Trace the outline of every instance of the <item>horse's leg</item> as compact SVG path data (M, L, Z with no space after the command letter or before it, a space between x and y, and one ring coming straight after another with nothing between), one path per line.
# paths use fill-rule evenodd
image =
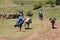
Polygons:
M26 23L24 23L25 28L26 30Z
M28 25L28 30L29 28L30 23L26 24Z

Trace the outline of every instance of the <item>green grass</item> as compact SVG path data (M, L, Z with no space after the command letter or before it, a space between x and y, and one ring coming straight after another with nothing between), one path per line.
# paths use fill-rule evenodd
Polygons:
M37 24L38 25L42 23L38 22L38 24L34 23L37 21L33 21L34 24L33 24L30 26L34 29L30 30L24 30L24 25L22 31L27 31L25 32L21 32L20 33L19 28L14 28L14 25L16 21L16 19L1 19L0 22L0 35L1 37L5 37L9 40L15 40L20 39L26 36L26 35L36 31L39 31L35 29L40 27L38 26L37 28ZM34 28L35 26L36 28ZM38 19L37 18L37 20L38 20ZM33 25L33 26L32 27L32 25ZM40 26L41 26L42 25L40 25ZM39 28L39 30L40 30L40 29Z
M17 11L15 10L21 10L21 8L24 10L29 10L29 8L33 8L33 5L39 2L35 2L36 1L41 1L43 4L43 6L47 5L44 3L49 0L23 0L25 2L23 3L28 3L23 5L25 6L21 7L21 4L22 0L4 0L0 0L0 12L7 13L12 12L12 13ZM35 3L31 3L29 4L30 1L35 1L33 2ZM27 2L27 1L28 1L29 2ZM17 4L16 5L16 3L17 3Z
M48 7L43 7L39 9L37 10L32 10L33 14L33 20L34 20L30 27L34 29L28 30L24 30L24 24L22 30L23 31L27 31L25 32L21 32L20 33L19 28L14 28L14 24L16 23L17 19L0 19L0 37L5 37L9 40L17 40L22 38L31 33L35 32L39 32L40 33L45 31L45 32L49 30L48 28L51 26L49 25L50 26L45 29L47 30L42 31L42 30L44 27L43 23L47 23L43 21L40 21L38 18L38 13L40 9L44 10L43 11L44 18L48 18L49 19L51 17L56 17L57 18L57 22L60 22L60 6L55 6L54 8ZM24 12L24 16L26 16L26 14L29 9L33 9L33 5L35 4L30 5L32 4L25 4L24 6L18 5L15 4L11 2L11 0L8 1L8 5L6 2L5 4L3 3L3 0L0 0L1 3L0 8L0 12L7 13L13 12L11 13L17 13L16 9L17 10L21 10L22 8ZM3 4L4 4L3 6L2 4ZM42 1L43 1L44 0L42 0ZM3 8L3 9L2 10L2 8Z
M5 37L9 40L15 40L20 39L31 33L36 32L40 32L38 33L45 32L47 32L49 29L50 28L50 25L48 25L49 27L48 27L43 31L42 30L44 27L43 23L47 23L43 21L40 21L38 18L38 12L40 9L36 10L32 10L33 14L33 20L34 20L30 27L34 29L30 30L24 30L24 24L22 30L23 31L27 31L25 32L21 32L20 33L19 28L14 28L14 24L16 23L17 19L0 19L0 35L1 37ZM56 17L57 18L57 22L59 22L60 20L60 6L56 6L55 8L47 7L40 8L44 11L43 12L44 18ZM27 6L23 7L25 13L26 15L27 9L29 8L32 8L30 7ZM27 7L29 7L27 8L26 7ZM37 25L38 25L38 26L37 27ZM38 29L38 30L37 31L37 29Z

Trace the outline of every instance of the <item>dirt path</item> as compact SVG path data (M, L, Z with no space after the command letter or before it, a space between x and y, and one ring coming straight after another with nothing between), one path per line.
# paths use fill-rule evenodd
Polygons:
M25 36L21 38L16 39L18 40L60 40L60 23L58 21L55 26L56 27L58 28L56 29L52 29L51 27L51 23L50 25L49 19L45 19L42 21L42 25L43 27L39 30L38 28L38 31L30 32L28 32L30 33ZM0 40L7 40L7 38L3 37L1 38L0 36ZM37 30L37 29L36 28L36 30ZM40 32L40 30L41 30L41 31Z
M44 21L43 26L45 26L45 27L43 31L44 32L39 33L41 32L38 32L32 33L27 36L24 38L22 39L25 40L60 40L60 23L59 23L55 26L59 28L55 29L52 29L50 25L51 25L48 19L47 19L45 20Z

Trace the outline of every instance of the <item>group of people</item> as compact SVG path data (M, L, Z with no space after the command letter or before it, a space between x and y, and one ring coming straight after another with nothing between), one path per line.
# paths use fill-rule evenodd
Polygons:
M19 11L20 15L15 25L13 26L15 27L19 27L20 28L20 32L21 31L23 23L24 23L25 27L25 29L28 28L29 30L29 26L31 22L32 24L32 18L33 14L31 10L31 8L27 13L26 17L24 17L23 12L24 11L20 12ZM56 18L51 18L49 19L52 25L53 30L55 27L54 26ZM42 20L43 20L43 14L41 9L38 14L39 15L39 19ZM26 28L26 26L27 26L27 27Z
M54 27L55 22L56 18L52 18L54 17L50 18L49 19L52 25L52 28L55 29L57 27ZM39 12L39 19L42 20L43 20L43 16L42 11L41 9Z
M29 29L29 26L31 22L32 24L32 19L33 13L31 12L31 8L27 13L25 17L24 18L23 11L18 13L20 13L20 16L19 16L17 21L15 25L13 26L15 27L19 27L20 28L20 32L21 31L23 23L24 23L25 27L25 29ZM26 26L27 26L27 27L26 28Z
M55 29L57 27L54 27L55 22L56 18L52 18L54 17L50 18L49 19L52 25L52 28ZM39 19L43 20L43 16L42 11L41 9L39 12Z

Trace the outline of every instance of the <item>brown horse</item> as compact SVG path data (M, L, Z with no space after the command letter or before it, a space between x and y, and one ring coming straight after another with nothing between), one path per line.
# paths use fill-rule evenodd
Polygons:
M25 19L24 24L25 26L25 30L27 25L29 27L27 28L28 30L31 22L31 19L28 15Z

